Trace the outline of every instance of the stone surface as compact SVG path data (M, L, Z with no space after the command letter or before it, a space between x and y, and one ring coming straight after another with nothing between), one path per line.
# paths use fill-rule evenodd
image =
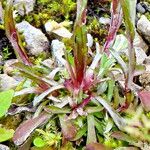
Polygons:
M0 23L3 22L3 10L2 5L0 0Z
M145 13L146 12L145 8L140 4L142 3L138 3L136 6L137 11L140 13Z
M110 18L100 17L99 20L99 22L105 25L109 24L107 25L109 25L111 21Z
M52 67L54 63L55 62L51 59L47 59L43 61L42 64L43 65L49 68L53 68Z
M2 56L0 54L0 66L2 63Z
M18 13L18 14L23 15L27 14L32 11L33 11L34 6L35 2L35 0L15 0L14 3L14 5Z
M18 81L17 81L12 77L11 77L6 74L0 74L0 90L2 90L2 91L10 89L16 87L18 83Z
M135 49L136 61L138 65L143 63L147 57L147 56L143 49L139 47L135 47Z
M65 64L65 60L63 59L64 53L64 51L66 48L63 42L60 42L60 41L56 39L57 40L53 40L51 44L51 48L54 59L56 59L56 61L58 64L59 65L64 65Z
M10 150L10 148L8 146L1 144L0 145L0 150Z
M88 40L87 46L91 48L93 45L93 38L91 34L87 34L87 42Z
M65 22L59 23L58 23L54 21L47 21L45 24L45 28L46 32L50 35L53 33L61 37L66 38L71 38L72 34L69 30L64 27L65 26ZM68 22L68 25L72 23Z
M150 91L150 72L147 72L143 73L141 76L140 74L139 80L142 86L145 90Z
M25 41L27 44L26 48L28 49L30 54L36 56L37 56L43 52L48 50L49 48L49 42L47 38L41 30L36 28L31 25L26 21L22 21L22 22L16 25L17 28L19 32L20 32L24 35Z
M137 28L139 32L143 35L146 40L147 38L147 40L150 44L150 21L145 17L147 16L142 15L140 19L138 20L137 24Z
M144 41L140 35L136 32L134 41L134 45L135 47L139 47L143 49L145 53L146 51L147 53L148 47L148 46Z

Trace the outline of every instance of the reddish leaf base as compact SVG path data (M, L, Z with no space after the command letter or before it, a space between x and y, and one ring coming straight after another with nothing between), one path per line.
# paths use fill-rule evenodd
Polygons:
M140 91L138 94L139 97L143 106L146 111L150 111L150 91Z

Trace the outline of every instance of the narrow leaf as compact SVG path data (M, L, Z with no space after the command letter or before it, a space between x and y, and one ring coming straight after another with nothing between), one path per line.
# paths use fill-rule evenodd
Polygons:
M110 135L113 137L119 140L121 140L131 143L136 143L137 141L132 137L131 137L128 135L122 132L118 131L114 132Z
M44 109L46 112L54 114L66 114L71 113L71 112L70 108L65 107L67 108L63 107L63 109L55 106L46 106Z
M95 142L93 143L97 142L95 128L95 122L94 124L95 120L94 122L94 116L90 114L87 116L88 129L87 134L87 142L85 143L89 144Z
M34 98L33 103L34 107L35 106L41 102L44 98L54 91L57 90L64 88L64 86L62 85L56 85L58 86L54 86L48 89L38 96Z
M124 128L126 124L124 119L118 114L117 115L117 111L116 113L115 110L106 102L107 101L100 97L95 97L98 102L102 105L103 105L103 106L109 113L115 123L119 129L123 129Z
M26 140L31 134L35 129L41 125L51 117L52 116L47 113L42 113L42 114L35 118L31 119L28 120L24 122L19 126L15 132L13 139L13 140L16 145L20 145L24 143L23 142L27 141Z
M20 61L21 60L24 64L29 65L31 65L31 62L30 62L28 57L22 45L21 38L20 40L19 34L15 27L15 23L13 17L13 0L8 0L6 6L4 16L4 22L6 34L12 45L14 49L16 54Z
M19 68L19 70L22 74L30 79L41 87L41 88L46 89L49 87L49 83L46 82L43 77L42 74L38 73L39 72L34 71L34 68L30 66L27 66L20 62L16 63L14 63L13 66L15 66L18 70Z
M107 99L110 103L111 102L113 95L115 85L115 81L113 80L109 80L108 83L108 88Z
M86 10L87 0L77 0L77 16L74 28L74 35L73 33L74 41L74 49L73 47L74 54L75 70L76 78L78 82L79 86L80 85L83 79L85 72L86 62L88 49L87 48L87 33L85 24L86 20Z
M128 68L126 64L122 58L120 56L115 50L111 49L110 51L112 55L117 61L120 65L125 75L127 74L128 70Z
M137 9L136 8L132 8L131 10L130 3L130 0L120 0L121 5L123 12L125 25L128 33L127 32L128 36L130 36L131 41L135 40L134 39L135 34L134 29L134 24L131 19L131 17L132 11L131 13L132 10L135 11L135 10L132 9Z

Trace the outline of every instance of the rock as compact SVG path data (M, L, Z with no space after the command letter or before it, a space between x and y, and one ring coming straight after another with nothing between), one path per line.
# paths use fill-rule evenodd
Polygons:
M42 64L43 65L49 68L53 68L52 67L54 63L55 62L51 59L47 59L43 61Z
M9 76L6 74L0 74L0 90L2 91L10 89L16 87L18 85L18 81L14 79L14 78Z
M87 42L88 40L87 46L91 48L93 45L93 38L91 34L87 34Z
M134 45L135 47L139 47L143 49L145 51L143 52L147 52L148 48L148 46L139 34L136 32L134 41Z
M27 14L32 11L33 11L34 6L35 2L35 0L15 0L14 3L14 5L18 13L19 14L23 16L23 15Z
M0 54L0 66L2 63L2 56Z
M141 4L143 8L144 6L144 9L148 12L150 12L150 3L146 2L142 2Z
M0 150L10 150L10 148L8 146L1 144L0 145Z
M66 48L63 42L60 42L60 41L56 39L57 40L53 40L51 44L51 48L54 59L56 59L56 61L58 64L59 65L64 65L65 64L65 60L63 59L64 53L64 51Z
M137 28L139 32L143 35L146 40L150 43L150 21L145 17L147 16L142 15L140 19L138 20L137 24Z
M147 56L143 49L139 47L135 47L135 49L136 61L137 65L142 64L143 64L143 63L147 57Z
M3 21L3 10L1 0L0 2L0 23L4 22Z
M11 75L12 75L13 71L14 71L14 67L12 65L17 62L19 61L16 59L11 59L6 61L5 62L3 69L4 74Z
M140 75L139 80L142 86L145 90L150 91L150 56L149 56L145 59L144 64L146 69L144 73Z
M136 6L136 8L138 12L143 14L144 13L146 12L145 8L140 4L142 3L138 3Z
M141 76L140 74L139 80L142 86L145 90L150 91L150 72L147 72L143 73Z
M105 25L109 24L107 25L109 25L111 21L110 18L100 17L99 20L99 22Z
M71 38L72 34L71 32L64 27L65 25L65 23L67 24L67 26L71 24L71 22L67 22L69 23L66 22L59 23L55 22L56 21L52 21L48 20L50 21L46 22L45 27L46 32L50 35L53 33L55 33L55 34L64 38Z
M22 21L22 22L16 25L17 28L20 33L21 31L25 38L25 41L27 44L26 48L28 49L30 54L36 56L37 56L43 52L48 50L49 48L49 42L46 36L43 34L41 30L36 28L31 25L26 21Z

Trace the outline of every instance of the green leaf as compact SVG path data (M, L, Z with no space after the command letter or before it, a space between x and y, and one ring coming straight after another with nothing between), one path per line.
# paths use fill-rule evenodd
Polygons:
M79 139L86 133L87 129L87 124L86 124L81 128L79 129L76 135L71 141L77 141Z
M64 114L71 113L71 112L70 108L66 107L67 108L64 107L63 109L55 106L46 106L45 109L46 112L54 114Z
M104 126L102 122L96 118L95 119L95 126L98 131L102 136L104 132Z
M90 114L90 115L87 116L88 127L87 138L87 144L94 142L95 144L97 142L95 128L95 121L94 116Z
M14 131L15 130L11 129L0 128L0 142L3 142L8 140L12 138L14 133Z
M115 85L115 81L113 80L109 80L108 83L108 88L107 99L110 103L111 102L113 95L114 91L113 93Z
M114 65L115 59L113 58L109 58L105 55L107 54L103 54L102 58L101 59L101 63L99 72L99 76L103 77L109 70L112 65Z
M2 92L0 94L0 118L4 116L8 110L11 104L12 99L14 94L14 90L10 90Z
M111 136L119 140L121 140L134 144L132 143L137 143L138 141L138 140L120 131L116 131L112 133Z
M36 137L33 142L35 146L40 148L41 147L45 146L45 141L40 137Z
M13 66L15 66L23 75L24 76L30 79L41 87L41 88L46 89L49 87L49 83L45 81L43 75L35 70L34 68L30 66L26 66L26 65L20 62L16 63L14 63Z
M113 49L111 47L110 51L112 55L117 61L120 65L125 75L127 74L128 70L128 68L126 64L119 54Z
M91 107L93 106L87 106L89 107L85 107L85 110L88 114L102 111L104 108L101 106L97 106L93 107L95 106Z
M132 21L131 18L131 12L130 7L131 9L130 5L130 1L129 3L130 0L124 0L119 1L121 2L121 4L124 16L124 20L127 31L130 36L130 38L133 42L135 34L134 30L134 26ZM132 9L134 9L133 7Z

